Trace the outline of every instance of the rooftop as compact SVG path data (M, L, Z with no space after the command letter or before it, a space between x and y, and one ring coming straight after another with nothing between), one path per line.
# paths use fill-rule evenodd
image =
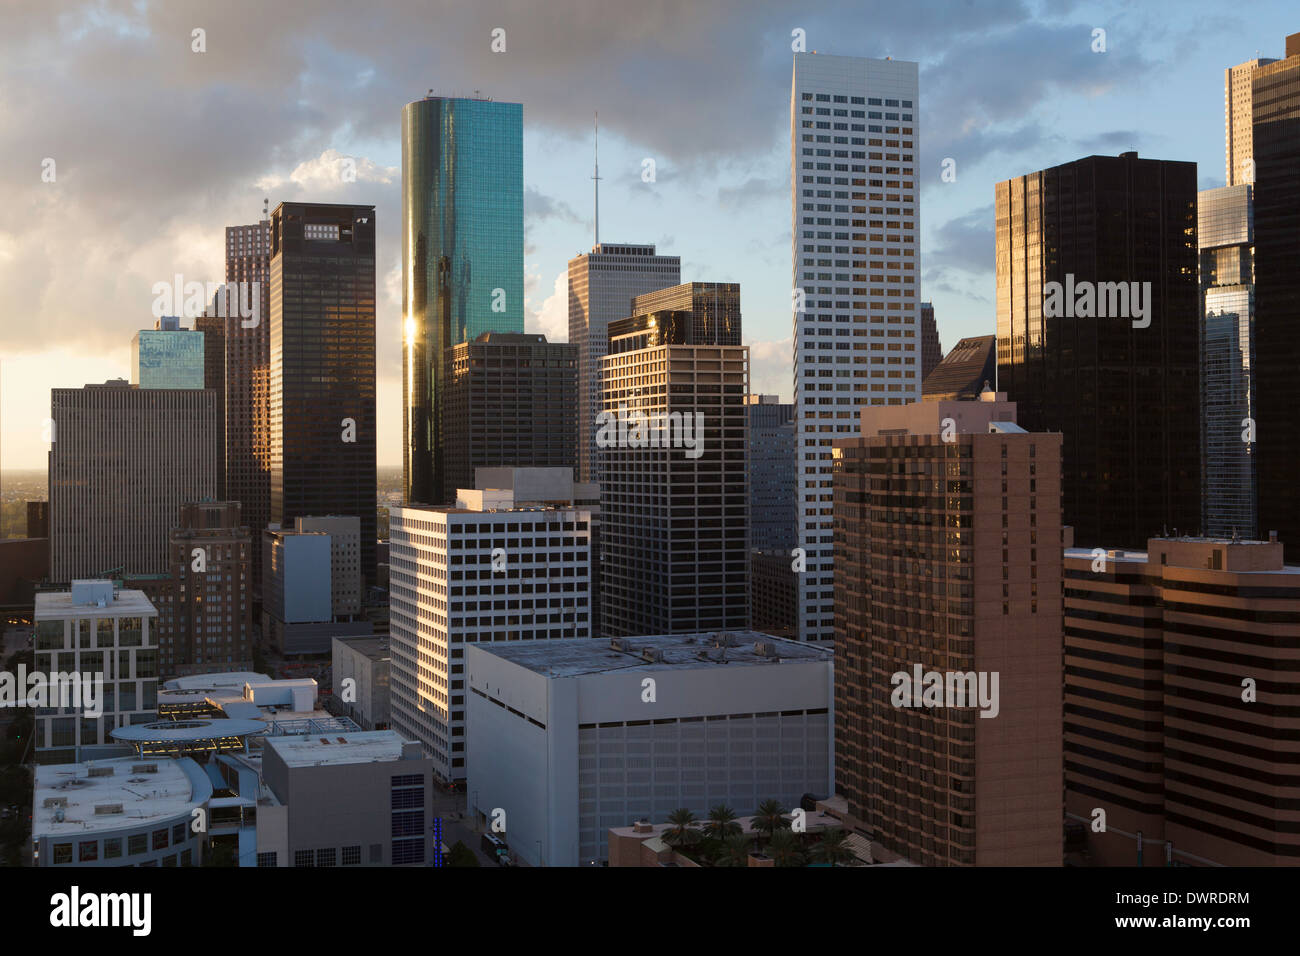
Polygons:
M35 616L37 620L87 616L93 617L126 616L156 617L157 610L141 590L113 590L113 601L102 608L94 604L73 603L72 591L44 592L35 595Z
M402 759L404 739L393 730L350 732L340 736L320 737L316 735L271 737L267 738L265 746L274 749L289 767L298 767L381 762Z
M736 631L647 636L606 641L587 638L573 638L473 645L479 649L532 671L552 677L569 677L613 671L662 671L746 665L778 666L785 661L830 662L833 650L749 630Z
M133 756L73 764L37 766L35 770L32 833L34 840L44 836L75 835L134 827L142 822L177 816L211 797L211 787L198 765L187 759L143 759ZM155 772L135 771L145 767L155 768Z
M373 661L382 661L390 659L390 643L388 637L361 637L359 638L335 638L335 642L341 642L351 649L367 657Z

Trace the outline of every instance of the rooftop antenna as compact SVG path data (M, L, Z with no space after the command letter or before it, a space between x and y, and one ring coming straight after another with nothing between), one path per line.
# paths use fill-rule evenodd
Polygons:
M263 203L263 219L269 219L269 197L265 197Z
M600 180L598 162L598 111L594 112L594 154L595 162L593 179L594 183L595 225L595 244L599 247L599 184Z

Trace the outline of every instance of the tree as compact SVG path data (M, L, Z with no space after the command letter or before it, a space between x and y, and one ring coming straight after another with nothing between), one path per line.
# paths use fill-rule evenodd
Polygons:
M733 810L725 804L718 804L710 809L708 821L704 825L704 831L709 837L723 842L731 835L741 833L742 829Z
M463 841L457 840L450 848L447 855L446 865L452 867L479 867L480 863L475 853L466 846Z
M716 861L716 866L729 867L747 867L749 854L752 848L752 839L742 833L734 833L726 838L723 842L721 852Z
M812 849L811 854L816 861L832 864L848 864L857 858L846 843L847 835L843 829L837 828L827 829L822 835L821 839Z
M673 825L663 833L662 838L669 846L676 848L680 846L689 846L699 842L701 835L700 831L694 827L696 820L695 815L689 809L679 808L668 815L668 822Z
M777 830L784 828L787 824L784 818L785 812L780 803L773 798L762 802L755 812L752 825L755 830L771 839Z
M790 867L803 865L803 855L798 836L791 829L776 829L772 835L766 851L778 867Z

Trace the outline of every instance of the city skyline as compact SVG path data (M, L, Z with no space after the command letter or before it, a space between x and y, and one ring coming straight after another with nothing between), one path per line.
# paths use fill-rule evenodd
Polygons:
M377 206L379 465L400 465L400 108L426 90L524 103L525 329L564 342L567 330L566 262L593 244L591 111L600 109L605 238L658 244L660 253L682 257L684 277L704 275L745 285L755 391L791 398L788 294L782 268L788 246L785 142L792 30L805 31L807 49L854 56L892 56L919 62L923 101L919 158L921 298L933 301L944 341L993 331L992 182L1096 153L1113 155L1123 150L1198 163L1198 188L1223 185L1222 112L1224 69L1256 57L1280 57L1288 26L1281 4L1229 20L1195 4L1177 25L1155 24L1117 5L1078 5L1063 15L1020 4L949 15L938 5L872 15L871 44L832 42L867 16L846 4L795 14L773 7L672 12L682 29L630 49L621 38L602 39L603 23L579 27L579 7L559 7L547 21L489 10L462 18L447 45L433 72L402 35L400 4L369 34L345 37L330 15L270 15L262 42L283 39L291 18L303 37L334 49L357 69L324 78L305 55L262 70L289 71L279 100L254 91L237 58L214 56L233 34L224 13L187 17L181 4L124 16L101 11L52 49L57 24L37 13L16 15L6 43L6 89L17 106L3 128L34 143L32 157L11 155L3 186L19 214L0 236L0 294L10 314L34 314L34 321L4 325L3 469L41 468L46 445L25 396L129 374L129 335L150 325L151 286L178 273L203 282L224 275L223 226L260 220L262 200L365 203ZM93 154L81 147L81 133L102 124L60 86L27 90L18 71L33 54L65 63L70 82L93 43L161 58L205 96L194 115L124 79L110 94L125 101ZM236 104L246 109L250 148L219 163L205 147L211 137L180 126L141 161L133 146L159 110L186 125L220 126ZM1013 87L978 64L1023 49L1033 81ZM595 82L619 56L643 63L656 94L648 104L641 81ZM704 37L735 56L749 83L715 85L717 55L704 56ZM78 217L99 243L47 234L62 217L41 215L51 207ZM206 21L206 54L191 53L190 20ZM504 53L490 50L498 19L507 33ZM197 170L206 188L171 172L167 166ZM56 181L41 182L44 158L55 159ZM956 161L956 182L940 179L945 157ZM1097 28L1107 30L1107 52L1092 52ZM151 41L175 30L175 52ZM643 181L646 159L655 160L655 181ZM689 233L678 226L686 209L693 215ZM633 16L667 16L662 6ZM481 32L481 52L467 39Z

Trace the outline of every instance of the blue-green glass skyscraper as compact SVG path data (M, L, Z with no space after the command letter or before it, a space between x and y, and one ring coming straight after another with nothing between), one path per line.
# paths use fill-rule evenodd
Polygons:
M177 317L165 316L159 320L155 330L140 330L131 340L131 361L132 383L143 389L204 389L205 356L204 349L204 333L181 328Z
M448 349L488 331L523 332L523 201L521 104L431 96L405 105L402 116L404 493L408 502L442 504L441 388Z

